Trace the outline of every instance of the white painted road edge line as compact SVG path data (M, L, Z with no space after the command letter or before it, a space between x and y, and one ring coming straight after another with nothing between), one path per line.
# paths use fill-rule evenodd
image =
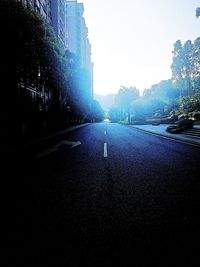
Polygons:
M107 143L104 143L104 158L107 158L108 156L107 147Z

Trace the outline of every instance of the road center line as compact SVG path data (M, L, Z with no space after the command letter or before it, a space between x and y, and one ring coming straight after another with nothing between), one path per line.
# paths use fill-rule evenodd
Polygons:
M107 143L104 143L104 158L107 158L108 156L107 147Z

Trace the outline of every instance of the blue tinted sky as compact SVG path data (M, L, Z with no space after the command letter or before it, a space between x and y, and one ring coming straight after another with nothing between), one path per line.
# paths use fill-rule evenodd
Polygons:
M179 39L183 42L189 39L193 41L200 36L200 19L195 18L195 8L200 5L200 0L81 0L78 1L84 3L85 10L84 14L89 31L89 36L92 47L92 59L94 63L94 89L95 93L103 94L116 93L121 85L128 86L136 86L141 92L146 88L165 79L169 79L171 76L170 66L172 61L172 52L175 41Z

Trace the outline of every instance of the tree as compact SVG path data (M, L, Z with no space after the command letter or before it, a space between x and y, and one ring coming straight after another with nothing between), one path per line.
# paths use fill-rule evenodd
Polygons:
M191 63L191 80L193 88L193 91L196 92L199 90L200 90L200 37L194 41L194 43L192 52Z
M188 42L187 40L183 46L182 53L182 68L181 73L184 84L184 86L187 90L187 95L191 95L192 91L191 74L191 63L192 55L193 45L191 41L189 39Z
M168 79L170 80L164 80L159 83L154 85L149 89L144 90L143 94L143 98L146 103L146 109L148 106L148 115L150 116L156 113L160 113L162 115L168 115L168 114L171 110L177 106L177 98L179 97L179 93L176 87L173 85L172 80Z
M173 54L173 61L171 66L172 72L172 80L175 87L179 90L180 94L180 96L188 96L193 94L196 89L199 77L199 61L200 56L199 51L200 53L199 44L199 38L196 38L198 39L194 41L194 45L190 40L186 41L184 45L183 46L179 40L175 44Z
M93 99L92 106L92 120L98 122L103 120L104 116L104 112L101 106L98 101L94 100Z
M191 112L198 111L200 111L200 92L197 92L197 93L191 96L183 97L180 98L179 103L180 104L179 109L181 113L187 114Z
M196 16L197 18L200 17L200 8L199 6L196 10Z
M4 89L2 90L0 107L2 116L5 120L4 127L7 131L6 136L15 129L20 129L24 134L24 128L30 133L39 132L41 125L49 125L45 128L56 128L64 125L67 121L69 122L68 116L80 119L91 117L92 94L88 95L91 90L91 85L88 73L84 70L80 70L76 62L75 57L68 55L55 35L52 28L47 24L39 14L35 13L32 9L26 8L20 3L14 0L0 0L0 22L2 26L2 35L4 39L1 43L1 61L0 61L3 79Z
M117 122L121 120L121 110L118 106L114 105L110 108L110 109L108 113L110 120L114 122Z
M148 116L149 112L148 105L146 100L143 95L143 97L141 97L135 100L131 103L131 108L134 122L135 121L144 121L147 116Z
M131 120L131 102L138 98L139 98L139 90L134 87L126 88L128 87L121 86L116 97L115 101L115 105L120 108L121 112L121 119L125 120L127 116L128 120L129 123Z
M179 89L180 93L180 95L182 95L184 90L183 87L182 71L183 65L183 57L182 59L183 48L182 44L180 40L178 40L174 45L174 49L172 53L173 53L173 61L171 66L172 74L172 81L175 86Z

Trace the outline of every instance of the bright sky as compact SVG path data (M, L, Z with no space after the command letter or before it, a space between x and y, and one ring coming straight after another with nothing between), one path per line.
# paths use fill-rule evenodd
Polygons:
M152 84L158 83L162 80L171 78L171 72L170 67L172 60L172 56L173 44L179 39L183 42L189 39L193 41L200 36L200 19L195 18L195 13L196 7L200 6L200 0L78 0L84 3L85 11L84 15L89 31L89 37L92 47L92 59L94 63L94 92L100 94L104 95L117 92L121 85L128 86L135 86L142 92L146 88L150 88Z

